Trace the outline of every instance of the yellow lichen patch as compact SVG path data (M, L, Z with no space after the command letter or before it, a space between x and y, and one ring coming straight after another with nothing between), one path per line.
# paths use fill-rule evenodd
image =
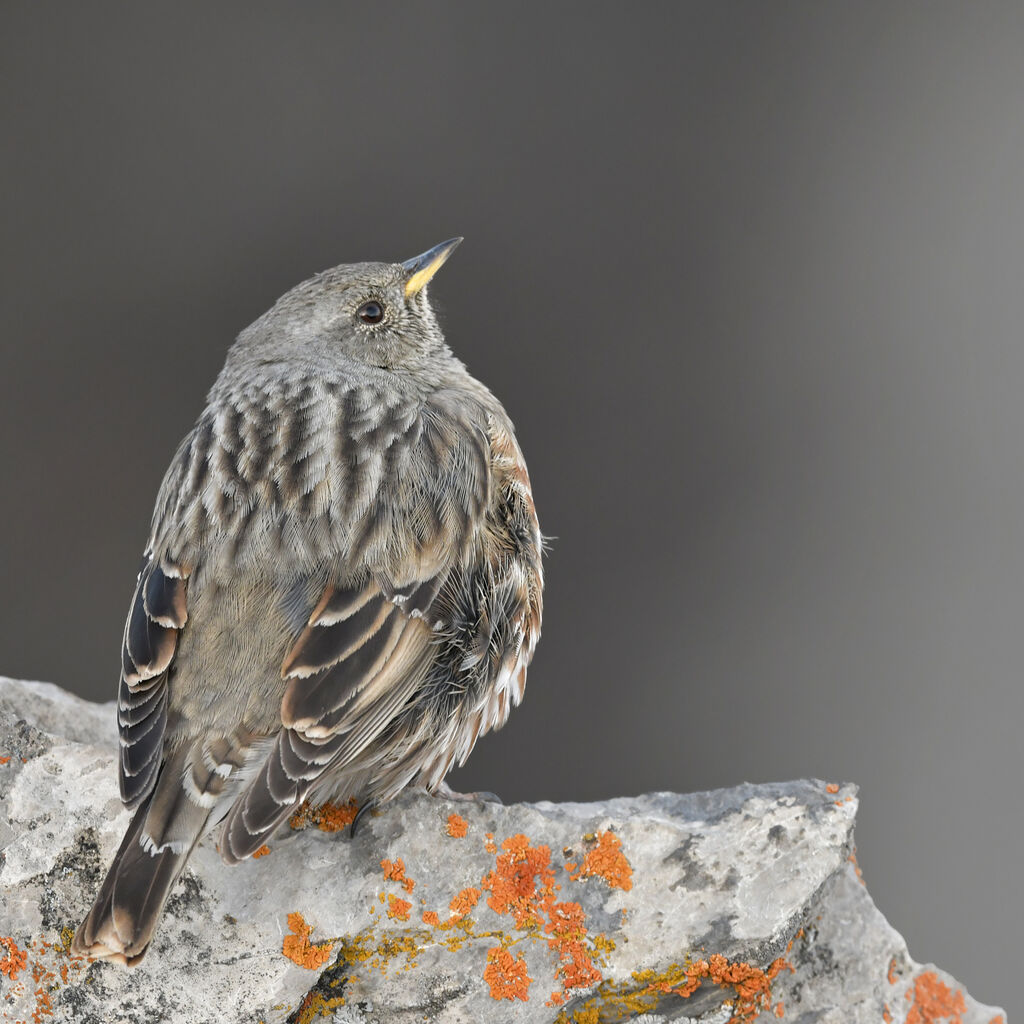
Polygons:
M401 955L406 959L402 969L407 970L416 965L416 958L428 940L428 932L400 934L388 933L383 939L375 940L372 931L368 930L342 941L336 960L337 964L377 971L386 975L394 960Z
M252 856L254 859L262 857L267 855L270 853L270 849L268 845L265 844L253 852Z
M284 937L282 949L283 955L299 966L309 969L319 969L330 957L334 945L333 940L313 945L309 940L312 930L299 912L293 912L286 917L290 934Z
M344 996L330 997L325 997L321 992L314 990L306 994L296 1011L295 1018L298 1024L313 1024L314 1021L333 1018L335 1009L345 1004Z
M388 894L388 900L387 917L406 922L409 918L412 907L412 903L393 894Z
M632 868L622 850L621 840L611 831L602 831L595 837L596 841L585 854L582 865L572 864L565 865L573 881L582 878L597 877L603 879L610 887L630 891L632 887Z
M325 803L317 806L311 805L308 801L304 801L288 821L292 829L301 830L314 825L323 832L334 833L352 825L360 809L354 799L344 804Z
M506 949L500 946L489 949L487 955L487 964L484 970L484 979L489 985L491 997L496 1000L502 999L527 1001L529 987L533 979L528 975L526 961L521 957L515 957Z
M915 979L913 989L907 991L907 998L914 1000L906 1018L906 1024L937 1024L941 1021L951 1024L962 1024L962 1016L966 1011L965 997L961 989L952 990L933 972L924 972Z
M449 837L456 838L463 838L467 835L468 829L468 822L458 814L454 813L448 816L446 832Z

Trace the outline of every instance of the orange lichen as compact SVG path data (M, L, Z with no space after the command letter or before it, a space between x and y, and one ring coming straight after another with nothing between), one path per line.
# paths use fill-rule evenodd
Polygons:
M325 803L316 807L305 800L289 820L290 828L300 830L314 825L323 832L332 833L337 832L349 826L354 822L360 808L354 799L344 804Z
M594 964L591 953L585 945L586 936L585 917L580 904L575 902L549 902L546 908L550 918L545 927L545 932L552 936L549 940L549 947L557 953L560 961L556 976L562 983L563 989L588 988L602 981L602 974Z
M477 904L482 894L480 890L474 887L470 887L460 891L450 902L449 907L451 913L458 921L466 916Z
M661 1001L667 994L686 998L693 994L705 980L728 990L728 1004L731 1008L730 1024L747 1024L761 1013L774 1012L771 1003L771 984L782 969L794 970L790 964L779 958L764 971L747 963L733 962L718 954L695 963L675 964L662 971L645 970L633 972L630 980L618 982L603 981L593 996L575 1009L571 1015L562 1009L556 1018L557 1024L596 1024L600 1020L619 1020L656 1012Z
M406 870L404 862L400 857L393 862L387 859L381 860L380 865L386 879L395 881L400 883L407 893L411 893L415 887L415 881L405 875Z
M467 835L468 829L468 822L458 814L453 813L448 816L446 831L448 836L454 838L463 838Z
M380 865L386 879L401 882L405 877L405 865L403 859L399 858L394 861L387 859L381 860Z
M602 975L593 960L594 949L588 947L584 913L577 902L557 902L550 848L545 845L533 846L525 835L518 834L504 840L494 868L481 882L481 888L491 893L487 905L497 913L511 915L518 929L533 929L542 926L550 947L560 959L556 974L564 991L590 987L601 981ZM607 871L608 865L600 858L595 866ZM618 870L613 876L620 882L627 881ZM618 847L611 846L613 854Z
M253 852L252 857L255 858L259 858L267 855L270 853L270 849L268 845L265 844L257 850Z
M866 885L861 868L860 868L856 853L856 849L854 848L848 858L849 862L853 865L856 876L861 885Z
M433 940L426 940L422 931L401 933L378 946L375 953L367 944L371 934L344 941L334 961L339 968L347 964L386 971L389 959L403 952L409 960L403 969L415 967L415 956L432 941L451 951L464 948L468 941L492 936L500 942L492 949L485 966L486 978L496 999L526 999L531 980L525 956L514 956L507 950L519 941L542 942L557 956L556 977L560 984L559 990L550 994L549 1007L565 1006L568 993L602 984L601 965L616 945L604 935L588 936L583 909L578 902L557 901L556 872L548 845L534 845L523 833L506 838L499 847L488 832L485 845L495 856L495 863L476 886L465 887L449 901L447 917L435 910L421 911L422 924L433 930ZM601 877L609 884L627 891L632 885L632 871L617 837L611 832L583 837L592 847L578 877ZM527 934L512 939L507 930L479 932L470 915L482 899L495 913L511 917L511 926ZM378 893L379 904L391 919L410 920L413 903L387 891ZM380 865L386 881L397 883L410 892L416 883L408 877L406 863L400 858L381 860ZM451 834L461 837L460 818L456 814L450 817Z
M1004 1024L1004 1019L1002 1015L996 1015L988 1024Z
M485 849L488 853L495 854L497 851L497 847L494 841L494 834L488 831L485 835L485 841L484 845Z
M776 1017L781 1019L784 1015L784 1007L781 1001L777 1003L774 1012Z
M517 929L541 924L541 900L553 893L554 873L550 866L551 856L549 847L542 845L533 847L526 835L518 834L503 841L502 848L505 852L497 857L496 867L482 880L481 887L491 893L486 903L497 913L507 913L513 916Z
M598 877L604 880L610 887L630 891L632 887L632 869L622 850L621 840L611 831L601 831L596 838L596 843L585 854L582 865L566 864L566 868L573 880L590 877Z
M924 972L915 979L912 998L913 1002L906 1019L906 1024L937 1024L941 1020L948 1020L950 1024L962 1024L962 1014L966 1012L966 1003L962 990L952 990L933 972ZM906 994L911 997L911 991Z
M389 918L408 921L412 907L412 903L393 894L388 894L388 904L387 915Z
M71 971L81 972L87 969L89 961L84 958L70 955L70 945L74 934L72 929L66 927L60 934L59 941L52 943L42 939L31 939L24 950L20 949L12 937L0 937L0 952L6 951L6 955L0 957L0 972L15 981L19 973L27 970L32 980L32 987L24 980L17 982L10 995L17 999L27 997L33 1002L28 1019L37 1024L54 1014L51 993L68 982ZM17 1024L25 1024L27 1018L21 1018ZM5 1012L4 1019L9 1019Z
M887 1024L891 1024L892 1016L888 1006L888 1004L883 1004L883 1021Z
M723 989L731 988L735 994L732 1007L733 1012L731 1022L738 1023L753 1020L761 1011L770 1007L771 983L782 969L793 970L792 966L780 957L764 970L743 962L732 962L723 956L716 954L705 960L700 961L687 969L688 982L683 988L685 992L677 990L677 994L691 995L705 978Z
M44 1016L53 1016L53 1006L48 992L44 988L40 987L33 992L36 998L36 1003L32 1015L33 1024L39 1024Z
M887 979L890 985L895 984L899 980L899 976L896 972L897 968L897 961L895 957L892 957L887 972Z
M283 955L298 965L308 969L319 969L329 959L334 945L333 940L313 945L309 940L312 930L299 912L293 912L288 915L287 922L290 933L284 937L282 951Z
M11 756L0 756L0 766L5 765L11 760Z
M15 981L19 972L27 967L28 950L20 950L12 937L0 936L0 949L7 949L6 955L0 958L0 974L6 975L11 981Z
M831 783L827 784L825 788L827 793L832 794L838 793L840 788L838 784Z
M487 962L483 976L490 988L490 996L496 1000L502 999L527 1001L529 986L533 980L527 973L526 961L521 957L514 958L508 950L499 946L488 949Z

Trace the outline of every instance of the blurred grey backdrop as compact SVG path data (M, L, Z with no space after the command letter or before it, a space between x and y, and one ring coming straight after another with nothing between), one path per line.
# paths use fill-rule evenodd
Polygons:
M1024 7L1017 3L279 4L8 3L0 16L0 139L3 531L0 673L52 680L97 700L113 696L122 624L158 483L178 440L194 420L233 336L297 281L338 261L406 258L455 233L468 239L434 284L452 346L504 400L520 430L545 531L557 537L549 559L545 630L522 709L451 779L456 788L492 788L507 798L593 798L660 788L688 790L809 775L861 783L860 857L872 894L919 958L947 966L982 999L1010 1006L1016 988L1021 920L1024 616Z

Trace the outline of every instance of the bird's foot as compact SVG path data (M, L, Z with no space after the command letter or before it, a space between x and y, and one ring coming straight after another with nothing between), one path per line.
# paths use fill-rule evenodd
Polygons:
M502 799L495 793L488 791L482 791L463 793L454 791L446 782L442 782L432 794L438 798L457 802L482 802L503 805Z

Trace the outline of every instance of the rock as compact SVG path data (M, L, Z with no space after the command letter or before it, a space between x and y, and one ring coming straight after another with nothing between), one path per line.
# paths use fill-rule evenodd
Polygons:
M990 1024L1001 1012L975 1003L947 974L912 963L904 943L876 910L851 861L856 788L803 781L686 795L660 793L590 804L453 803L414 792L361 820L355 839L347 834L351 808L308 812L271 843L268 854L232 869L222 863L209 837L200 845L170 899L155 942L143 964L131 970L73 958L67 948L129 820L116 794L114 707L89 704L44 683L0 682L0 822L0 1010L5 1020L116 1024L120 1022L310 1022L597 1022L777 1019L802 1022L879 1022Z

